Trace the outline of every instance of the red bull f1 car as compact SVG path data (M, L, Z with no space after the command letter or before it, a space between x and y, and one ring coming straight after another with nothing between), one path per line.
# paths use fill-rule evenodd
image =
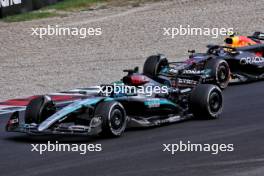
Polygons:
M204 53L197 53L193 50L188 52L191 53L188 59L182 62L168 62L167 58L163 55L154 55L149 57L146 61L144 67L144 74L160 82L165 82L169 78L176 78L183 79L181 86L185 83L187 79L191 79L187 82L192 82L196 77L196 81L203 83L208 83L218 85L221 89L225 89L228 86L229 82L243 82L260 80L264 78L264 33L256 32L251 36L235 36L233 35L225 39L225 45L222 46L218 45L208 45L208 50Z

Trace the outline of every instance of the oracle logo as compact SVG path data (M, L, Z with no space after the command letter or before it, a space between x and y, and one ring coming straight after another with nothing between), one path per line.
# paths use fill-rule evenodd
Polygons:
M264 58L262 57L245 57L240 59L240 63L241 65L252 64L260 64L264 63Z
M22 2L22 0L0 0L0 8L4 7L8 7L14 5L21 4Z

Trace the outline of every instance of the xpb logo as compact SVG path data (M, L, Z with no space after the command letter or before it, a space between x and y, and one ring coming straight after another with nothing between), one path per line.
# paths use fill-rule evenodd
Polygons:
M23 3L21 1L23 0L0 0L0 8L5 7L7 7L18 4L19 4Z

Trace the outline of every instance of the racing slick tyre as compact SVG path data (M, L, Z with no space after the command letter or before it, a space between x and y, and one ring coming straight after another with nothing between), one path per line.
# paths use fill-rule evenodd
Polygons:
M199 84L192 92L190 98L190 108L195 118L200 119L214 119L218 118L222 111L223 107L223 98L222 94L221 89L214 85L208 84Z
M165 67L168 63L168 61L164 55L160 54L158 55L149 56L146 60L144 64L143 70L143 74L151 78L152 78L156 77L159 72L164 65Z
M118 102L114 101L109 101L111 102L103 102L99 103L95 109L94 117L95 116L97 116L102 118L102 131L100 135L107 137L118 137L122 135L125 130L127 126L127 119L125 110L122 105Z
M210 59L206 64L205 69L209 69L213 72L211 74L213 75L214 79L212 83L218 86L222 89L224 89L228 86L230 78L230 71L228 63L225 60L217 58L212 58L214 59Z
M56 112L56 108L55 105L49 96L38 96L30 101L26 108L25 113L25 123L27 124L34 123L39 124L45 120Z

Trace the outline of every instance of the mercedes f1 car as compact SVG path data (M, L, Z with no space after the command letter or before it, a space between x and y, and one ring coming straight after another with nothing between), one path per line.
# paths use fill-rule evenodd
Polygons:
M198 77L202 83L208 83L217 85L222 89L226 88L230 82L243 82L259 80L264 78L264 33L256 32L251 36L231 36L225 39L225 46L213 45L207 45L208 49L206 53L197 53L193 50L188 52L191 53L188 59L182 62L169 62L164 55L154 55L149 57L146 61L144 67L144 74L147 75L155 80L163 82L162 77L181 78L191 78Z
M82 94L81 98L75 101L59 103L50 96L46 95L40 96L34 96L27 105L24 113L17 111L13 112L6 126L7 132L20 132L35 135L52 134L65 135L101 135L115 137L122 135L126 128L131 127L142 127L157 126L193 118L200 119L215 119L221 114L223 106L223 99L221 91L217 86L209 84L196 84L195 86L191 82L189 87L185 86L170 86L158 82L143 74L140 74L136 68L131 70L124 70L129 73L120 81L109 85L104 85L96 87L83 89L77 91L63 92L69 94ZM138 90L139 88L156 87L151 90L157 90L164 85L168 90L160 93L156 91L150 95ZM113 91L112 86L122 87L122 86L133 87L137 91L130 93Z

